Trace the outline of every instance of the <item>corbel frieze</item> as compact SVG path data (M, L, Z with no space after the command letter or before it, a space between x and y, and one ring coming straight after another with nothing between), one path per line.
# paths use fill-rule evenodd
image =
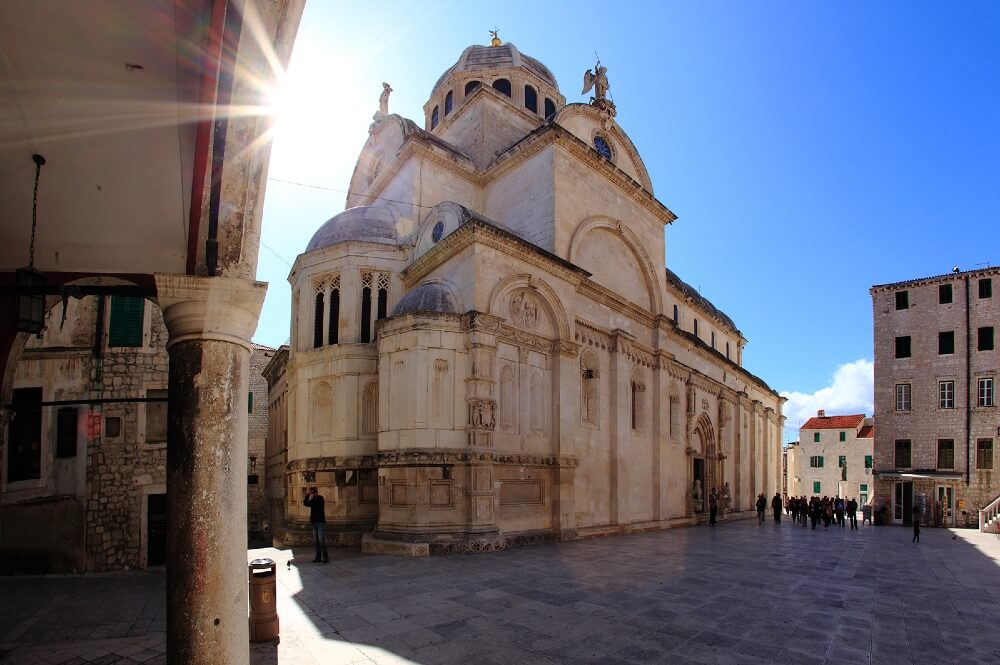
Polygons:
M581 345L587 345L607 351L612 347L611 335L606 331L595 324L590 323L578 318L575 321L575 329L574 334L575 342Z
M342 456L336 457L309 458L289 461L285 466L285 470L293 473L302 471L303 472L329 471L343 469L366 468L374 468L376 464L376 456Z

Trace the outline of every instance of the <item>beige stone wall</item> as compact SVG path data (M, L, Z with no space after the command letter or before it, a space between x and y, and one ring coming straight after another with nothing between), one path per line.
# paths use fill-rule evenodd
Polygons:
M874 450L876 468L880 471L895 470L895 440L910 439L912 450L912 469L956 472L963 479L920 482L914 485L914 492L935 499L938 485L952 487L956 500L964 502L964 508L956 508L956 523L973 526L979 522L977 510L1000 494L997 454L997 407L979 407L976 400L977 380L984 377L1000 378L1000 363L997 350L978 351L976 338L978 327L993 326L995 332L1000 329L1000 270L992 268L872 288L875 354L875 403L878 420ZM975 448L978 439L992 440L994 449L993 470L976 469ZM954 469L942 470L937 467L937 443L939 439L953 439L955 443ZM938 385L940 381L955 381L955 409L939 408ZM876 501L893 512L893 480L878 480ZM911 384L912 408L908 411L896 411L895 385ZM943 331L955 331L955 354L938 354L938 334ZM905 359L895 359L895 337L904 335L911 336L912 357ZM979 279L992 279L994 294L992 298L978 298ZM939 304L939 286L952 285L952 304ZM895 293L906 290L910 307L898 311L895 306ZM968 411L971 428L966 433L966 403L972 404ZM966 279L969 283L968 311L966 307Z
M822 484L818 496L843 497L860 499L862 485L866 486L869 503L874 499L874 479L870 469L865 470L865 456L873 455L873 439L857 437L857 429L853 428L838 429L800 429L800 439L794 461L794 475L801 479L797 486L797 495L811 496L815 493L813 483L817 481ZM847 480L843 480L839 462L839 456L846 456ZM823 456L825 465L821 468L811 466L811 459L815 456ZM839 432L845 432L845 442L839 440ZM815 433L820 433L820 442L814 442ZM792 476L792 466L788 472Z

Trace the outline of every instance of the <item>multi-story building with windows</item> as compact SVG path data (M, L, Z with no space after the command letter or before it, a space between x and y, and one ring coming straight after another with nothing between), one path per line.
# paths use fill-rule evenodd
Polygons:
M167 329L158 305L140 297L73 296L48 311L42 331L28 340L14 369L13 388L0 479L0 560L10 572L93 572L158 566L166 563L166 541L168 420L167 416L168 376ZM267 384L260 372L275 350L254 344L247 408L250 413L248 432L248 529L258 535L265 531L266 506L257 468L262 468L267 427Z
M994 453L999 426L994 387L1000 370L995 338L1000 308L994 296L994 285L1000 278L1000 268L986 268L872 287L875 361L875 408L880 422L874 446L877 508L893 523L910 524L916 512L924 524L971 526L978 524L978 511L994 501L1000 493L1000 479L995 472Z
M800 429L800 441L789 446L788 493L794 496L822 496L854 498L863 506L871 501L873 488L872 480L874 427L872 418L866 418L864 414L826 416L824 410L819 410L816 417L810 418Z

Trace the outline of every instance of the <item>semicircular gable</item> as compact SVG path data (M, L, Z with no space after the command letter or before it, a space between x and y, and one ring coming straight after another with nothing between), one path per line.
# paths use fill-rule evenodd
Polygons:
M456 230L470 218L470 214L464 206L452 201L444 201L434 206L420 223L414 237L415 250L412 257L414 261L428 251L441 240Z
M652 195L653 187L644 163L630 138L616 122L605 114L587 104L570 104L559 110L554 117L554 122L571 132L590 147L594 148L594 140L597 135L603 137L611 150L613 164L643 186Z
M662 313L662 299L652 261L643 248L637 236L624 224L617 220L600 216L584 220L574 233L570 246L569 261L590 271L592 280L630 301L655 314Z
M369 136L360 153L351 177L349 191L346 198L345 208L350 208L370 203L366 195L378 177L384 173L386 168L399 152L405 139L405 124L403 118L395 114L386 116L372 124Z
M488 314L509 320L512 325L544 336L569 340L569 327L568 320L557 293L547 283L527 273L521 273L506 277L497 284L490 297Z

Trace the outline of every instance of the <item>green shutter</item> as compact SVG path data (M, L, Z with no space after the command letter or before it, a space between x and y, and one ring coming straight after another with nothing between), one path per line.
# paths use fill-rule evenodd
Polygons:
M839 456L838 461L838 466L842 468L846 466L846 456Z
M110 320L108 342L108 347L135 347L142 346L144 302L144 298L111 296Z
M253 411L253 393L251 390L248 394L248 413L252 413Z
M865 469L869 469L873 468L873 456L869 455L865 455Z
M866 493L868 490L868 485L866 484L860 484L860 492L862 492Z
M839 431L839 441L841 442L845 442L846 440L846 432L841 431L840 433Z
M819 456L819 467L822 468L824 467L824 458L823 456Z
M820 494L821 490L821 482L819 481L814 481L813 484L813 494Z
M814 442L820 442L821 438L820 439L820 434L821 433L818 432L814 433Z

